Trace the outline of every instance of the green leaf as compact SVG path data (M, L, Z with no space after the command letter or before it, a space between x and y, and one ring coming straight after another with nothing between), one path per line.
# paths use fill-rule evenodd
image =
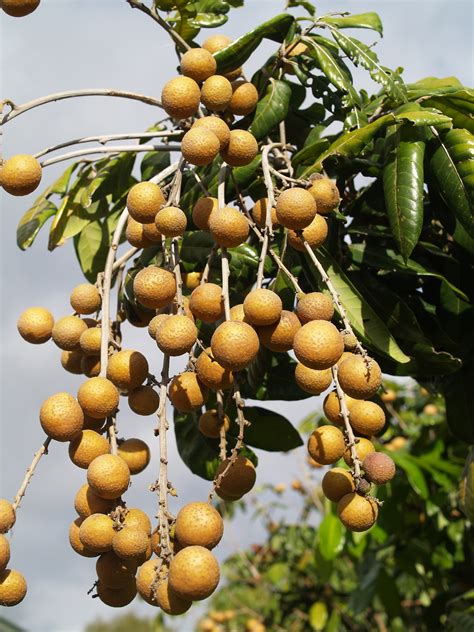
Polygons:
M358 95L353 86L353 81L349 71L338 57L336 59L328 48L318 43L318 41L308 39L307 43L311 45L313 54L318 63L319 68L321 69L331 83L339 90L351 96L351 104L359 101Z
M250 446L268 451L281 451L286 452L302 445L303 442L299 434L292 424L284 416L269 410L258 407L251 406L245 408L245 418L252 423L245 429L245 442Z
M135 154L128 152L124 152L113 158L106 158L95 163L94 169L97 173L84 192L82 200L85 207L89 207L92 202L104 197L111 195L114 200L121 196L124 190L130 183L130 177L135 161Z
M433 108L441 112L452 120L452 125L457 128L463 129L467 129L470 133L474 133L474 113L467 111L465 107L466 103L461 100L440 95L442 96L430 98L420 104L424 107L422 108L428 107Z
M387 141L387 158L383 173L384 196L390 225L397 246L406 261L409 257L418 241L423 224L424 175L423 164L425 148L425 143L419 131L405 124L400 126L395 133L391 134Z
M340 29L347 28L358 28L371 29L376 31L381 35L383 35L383 26L378 14L374 12L367 12L369 13L355 14L341 17L327 16L324 17L319 20Z
M445 397L447 422L451 431L457 438L470 444L474 444L474 408L473 397L466 395L471 392L474 381L474 367L471 365L467 365L451 376L447 376L443 381L443 392Z
M276 562L271 565L265 573L265 579L275 586L279 590L283 592L289 591L290 587L290 583L289 578L291 574L289 567L286 563L282 562Z
M323 557L327 560L332 560L336 558L343 548L345 540L345 531L343 526L337 516L332 513L327 513L318 528L318 533L317 540L319 549Z
M141 179L144 180L150 180L155 175L166 168L170 165L170 155L168 152L157 151L146 153L143 158L140 165Z
M423 473L416 463L416 459L409 455L398 452L390 452L390 455L395 462L396 466L402 469L405 473L408 481L415 492L425 500L429 497L429 490Z
M183 461L193 473L207 480L213 480L216 471L219 464L219 456L218 447L216 442L205 438L198 430L198 413L194 412L187 414L183 414L174 410L174 425L178 451Z
M329 616L327 607L325 603L321 601L313 603L309 610L309 620L312 630L318 632L323 631L325 627Z
M399 121L407 121L411 123L415 126L423 126L430 125L435 126L452 127L452 121L450 117L428 109L419 109L417 110L409 110L400 112L396 112L396 119ZM411 104L407 104L408 108Z
M209 233L202 231L186 231L183 238L180 250L180 259L187 271L191 271L197 268L204 268L206 262L211 248L215 245L213 240Z
M327 148L329 144L329 140L327 138L319 139L305 147L295 154L292 159L292 163L295 167L301 164L307 164L315 161Z
M258 370L258 384L255 389L250 385L248 381L242 384L242 393L244 397L263 401L274 400L278 400L295 401L309 398L311 395L303 391L298 387L294 378L294 374L296 363L289 355L281 353L272 354L266 350L267 354L267 360L263 369ZM268 354L271 358L268 362Z
M288 82L271 78L264 97L258 102L253 120L248 130L259 140L263 138L268 134L282 121L286 118L292 93L291 87Z
M94 221L86 226L74 239L74 243L76 254L83 272L89 282L95 282L98 273L104 269L109 243L109 236L104 226L98 221Z

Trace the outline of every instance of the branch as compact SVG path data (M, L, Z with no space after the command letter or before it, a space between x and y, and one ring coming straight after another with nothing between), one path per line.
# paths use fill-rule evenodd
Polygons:
M344 423L348 447L349 447L352 461L352 468L356 489L358 488L361 477L361 463L357 453L355 437L349 419L350 414L347 405L344 393L339 383L338 376L338 367L336 363L331 369L333 379L335 386L340 408Z
M48 436L38 451L36 452L32 461L26 472L26 474L20 487L15 497L12 505L15 512L19 507L22 499L26 492L26 490L34 474L36 468L43 455L47 454L49 445L52 440Z
M164 144L160 145L140 144L138 145L128 145L109 147L99 147L77 150L48 159L42 162L40 166L44 167L77 157L99 153L107 154L127 152L135 152L133 153L156 151L180 151L180 144Z
M173 271L175 278L177 291L176 292L177 301L178 309L178 314L184 314L183 289L183 283L180 266L179 249L178 238L173 238L171 244L173 267Z
M154 9L151 9L143 3L138 0L126 0L132 9L135 8L143 12L150 17L162 27L170 36L174 41L177 47L181 52L185 52L191 49L191 47Z
M139 248L133 247L126 252L119 258L116 260L113 266L113 272L114 272L119 269L131 258L139 251Z
M223 402L223 392L219 389L216 394L218 420L220 425L219 457L221 461L225 461L227 454L227 445L225 423L225 414Z
M211 265L216 253L217 253L218 247L217 245L214 245L211 249L207 258L206 264L201 277L200 284L201 285L207 283L209 278Z

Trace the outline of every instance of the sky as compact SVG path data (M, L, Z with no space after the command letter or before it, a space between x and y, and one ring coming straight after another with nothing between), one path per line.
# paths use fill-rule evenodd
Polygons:
M132 11L125 0L43 0L37 12L20 21L0 15L0 96L21 103L52 92L90 87L114 88L158 96L165 82L177 73L173 46L160 28L138 11ZM58 318L71 312L68 300L71 289L83 280L70 243L49 254L45 229L29 252L20 252L15 243L16 224L35 196L15 199L0 192L1 249L0 318L1 342L0 404L1 408L0 497L13 498L34 453L45 439L38 420L38 408L47 397L58 391L76 392L81 379L64 372L59 363L60 352L52 343L35 347L24 342L16 331L17 316L28 306L43 305ZM73 497L85 478L85 472L70 464L66 445L53 442L50 453L41 463L21 507L13 534L11 566L26 574L29 590L23 604L2 614L31 632L79 632L97 616L107 619L118 614L85 594L94 581L94 562L76 555L68 545L67 530L74 517ZM318 2L318 14L342 9L354 12L378 11L384 24L384 38L376 48L384 66L403 66L407 83L425 76L457 76L465 85L472 85L472 2L451 0L365 1ZM3 156L36 152L47 146L78 136L145 130L156 118L151 106L120 99L90 98L64 101L33 110L4 126ZM259 452L258 483L288 482L303 474L305 455L304 446L287 455ZM231 21L219 30L234 38L283 9L284 3L277 0L246 0L245 8L233 11ZM207 496L208 483L192 475L180 460L170 431L170 478L180 494L172 509ZM227 523L224 538L216 553L220 559L264 536L261 526L240 513L233 522ZM127 497L128 506L139 506L153 514L155 498L146 488L156 476L158 461L156 449L150 466L135 478ZM119 424L120 434L139 437L153 444L153 419L134 416L125 404ZM146 330L124 329L125 346L145 351L151 359L151 371L158 373L161 355L152 348ZM320 407L321 397L298 403L273 402L267 406L284 413L296 425L308 413ZM41 186L47 187L66 165L47 169ZM192 631L195 612L178 624L181 632ZM136 600L127 610L152 614L149 607ZM373 87L366 75L356 73L356 84L364 87ZM256 67L257 53L244 67L249 76ZM272 52L275 44L265 42L262 55ZM369 35L366 42L375 41L376 35Z

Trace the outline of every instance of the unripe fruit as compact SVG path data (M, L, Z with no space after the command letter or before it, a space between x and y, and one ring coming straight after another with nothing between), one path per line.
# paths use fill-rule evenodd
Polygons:
M187 289L192 290L199 286L202 276L201 272L194 272L184 273L183 280L185 285Z
M228 321L221 324L215 331L211 339L211 346L212 354L223 367L233 371L238 371L247 367L255 358L259 350L259 341L258 336L254 329L248 324L244 322L232 321Z
M104 586L99 582L97 586L97 592L98 596L103 603L111 607L121 608L131 603L136 596L137 591L134 578L131 578L127 584L121 588L117 589L112 589Z
M173 237L182 236L186 230L187 222L185 213L180 208L169 206L160 210L155 217L155 227L160 233L166 237Z
M78 351L69 351L63 350L60 357L60 361L63 368L70 373L78 375L82 374L82 362L83 356L82 352Z
M32 13L40 4L40 0L0 0L0 8L8 15L14 17L23 17Z
M34 344L43 344L51 338L52 332L54 325L54 319L51 313L46 309L42 307L31 307L22 312L17 322L17 328L22 338L28 342Z
M140 473L146 468L150 461L150 451L148 445L140 439L136 438L129 438L118 445L118 454L127 464L132 475Z
M212 54L218 52L226 47L231 44L233 40L227 36L219 34L209 36L203 43L201 46Z
M42 176L42 169L38 160L33 156L26 154L19 154L8 159L1 166L0 179L0 183L4 190L14 196L24 196L30 194L39 186ZM5 0L2 0L1 6L5 11ZM7 1L11 7L13 4L11 0Z
M344 346L345 350L353 352L357 347L358 343L357 337L354 334L350 333L345 333L343 336Z
M165 199L160 188L157 184L150 182L141 182L134 185L127 194L127 207L132 219L143 224L152 223L157 213L165 202Z
M85 518L93 514L101 513L108 514L114 507L115 501L102 498L97 495L86 482L77 492L74 501L74 506L76 511L80 517Z
M79 538L82 544L89 550L98 553L102 553L112 549L112 541L115 534L112 520L109 516L102 514L93 514L84 519L79 529Z
M27 592L27 585L24 576L18 571L11 569L6 569L0 572L0 605L6 607L11 607L20 603L24 598Z
M288 230L288 244L299 251L304 252L305 250L304 242L305 240L312 249L320 247L326 240L328 233L328 226L326 220L317 213L310 224L303 229L301 238L294 230Z
M332 374L330 369L318 370L307 367L300 363L297 363L295 370L295 379L298 386L305 392L315 395L319 395L329 387L332 381Z
M107 371L107 378L117 387L123 390L128 391L140 386L147 378L149 369L148 363L144 355L138 351L130 350L121 350L110 357L108 362Z
M246 295L243 304L244 312L246 320L252 325L261 326L271 325L280 319L282 311L282 302L279 296L271 290L259 288L252 291Z
M261 198L256 202L251 211L252 217L254 221L258 227L263 228L266 224L266 217L268 198ZM276 211L275 207L271 207L271 217L272 225L274 226L278 225L278 221L276 215Z
M224 415L221 423L217 410L213 409L207 411L201 415L198 421L198 427L200 432L206 437L216 439L220 437L221 428L223 428L226 433L230 427L230 420L228 416Z
M363 462L368 455L375 452L375 448L373 444L369 439L365 438L356 438L357 442L355 447L356 449L356 453L360 461ZM353 464L351 456L350 450L348 447L345 451L343 456L345 463L351 467L353 467Z
M16 519L15 511L12 505L8 500L4 499L0 499L0 533L5 533L9 531L15 523Z
M169 397L174 407L180 412L190 412L203 406L208 398L208 392L206 387L200 383L195 373L191 372L185 372L175 377L171 382L169 388Z
M143 224L143 236L153 244L161 243L163 236L154 222L151 223ZM155 218L156 221L156 215Z
M318 214L325 215L336 209L340 201L340 195L338 190L334 181L324 177L313 180L312 184L308 191L316 201Z
M82 543L79 537L80 528L85 519L86 518L80 517L71 523L69 530L69 541L72 548L75 552L84 557L96 557L99 553L91 550Z
M196 203L193 208L192 215L193 222L200 230L209 231L209 220L212 212L218 208L218 202L217 198L209 197L201 197Z
M69 443L69 456L72 462L80 468L87 469L90 464L96 457L110 452L110 448L109 443L105 437L92 430L83 430Z
M344 496L355 491L355 485L353 477L349 471L339 467L335 467L326 472L322 480L322 490L327 499L333 502L337 502Z
M334 306L332 300L324 294L320 292L310 292L312 293L305 294L298 298L296 309L296 313L302 323L305 324L310 321L315 320L325 320L329 321L333 318L334 312Z
M144 229L145 224L138 222L131 217L129 217L127 223L125 235L128 242L133 246L140 249L148 247L152 245L152 241L145 236Z
M258 92L256 88L252 83L242 80L238 80L232 85L233 91L231 100L228 107L229 110L232 114L244 116L250 114L255 108L258 102Z
M128 398L129 405L132 411L139 415L148 416L154 414L158 409L160 400L159 395L151 386L140 386L130 391Z
M77 316L67 316L58 320L54 325L52 331L52 336L53 340L58 347L64 350L77 350L82 333L88 329L87 324L82 319Z
M181 508L176 517L175 530L175 536L183 547L197 545L212 549L219 543L223 535L224 527L222 517L216 509L207 503L203 502L192 502Z
M87 356L100 356L102 333L102 329L98 327L91 327L82 333L79 342L80 348L83 354Z
M151 265L138 272L134 279L133 285L133 289L136 300L145 307L156 309L164 307L172 302L176 294L176 283L174 275L170 272L156 266Z
M84 417L80 404L74 397L67 393L62 392L49 397L42 405L40 411L40 422L43 429L48 436L55 440L63 442L70 441L82 430Z
M4 570L8 564L10 559L10 547L8 539L4 535L0 535L0 571Z
M224 307L222 295L222 288L216 284L210 283L205 283L194 289L190 297L189 307L194 317L204 322L211 323L220 319L223 315L224 311Z
M209 550L200 546L189 546L178 552L173 558L170 564L168 580L170 588L182 598L194 601L206 599L213 593L219 583L220 573L218 562Z
M80 406L86 415L96 419L104 419L114 414L118 408L119 400L119 393L116 387L109 379L102 377L94 377L89 379L80 386L77 397Z
M98 311L101 306L101 296L96 286L87 283L83 283L74 288L70 296L70 303L74 311L82 315L91 314Z
M225 496L234 500L241 497L252 489L256 480L256 469L252 462L247 458L239 455L234 462L226 472L216 489L216 493L222 498ZM225 459L219 466L216 473L216 479L225 471L231 459Z
M204 81L201 90L201 101L207 109L213 112L216 112L225 110L229 104L232 98L232 86L229 80L220 75L213 75Z
M196 373L200 381L206 386L214 391L221 390L225 390L231 387L233 383L233 375L231 371L222 367L212 355L212 349L209 347L199 355L195 365Z
M244 215L237 209L230 207L225 207L215 210L212 214L209 220L209 228L211 235L218 245L222 247L232 248L241 244L247 239L249 232L249 225Z
M218 154L220 149L220 143L218 137L211 131L204 127L193 128L183 136L181 144L181 152L186 161L194 165L203 166L210 164Z
M150 520L148 516L145 512L140 509L136 508L129 508L126 513L123 522L123 526L129 527L138 528L144 531L149 535L151 534L151 524Z
M89 466L87 472L87 480L89 485L96 494L102 498L109 499L115 499L120 497L128 488L130 480L130 472L128 467L124 460L117 455L107 454L96 457Z
M156 335L156 339L158 346L162 352L172 356L178 356L189 352L195 343L197 338L198 332L194 323L185 315L180 314L170 316L159 329Z
M239 129L231 130L229 142L226 148L220 152L224 161L229 165L233 167L244 166L252 162L258 154L258 144L254 136L249 131Z
M335 364L342 354L344 349L342 337L339 331L332 323L322 320L315 320L305 324L295 334L293 347L296 357L301 363L310 368L319 369L325 369L329 368Z
M365 531L371 527L377 519L378 513L378 507L376 503L372 498L362 496L354 492L344 495L338 503L337 510L339 518L346 528L352 531L359 532Z
M363 461L362 465L366 478L371 482L377 485L385 484L391 480L394 477L396 470L394 461L386 454L378 452L373 452L368 454Z
M373 402L362 400L357 400L353 402L350 411L350 422L355 432L363 435L370 436L378 434L383 428L385 424L385 414L383 410L380 406Z
M275 352L286 352L292 349L295 335L300 328L301 324L297 316L292 311L282 310L279 320L273 324L259 328L258 333L260 342L266 347Z
M170 80L164 86L161 97L163 106L168 115L176 119L183 119L194 115L198 111L201 94L198 84L192 78L180 76Z
M96 563L96 571L99 582L105 587L113 589L121 588L128 584L134 576L136 565L134 562L128 562L120 558L113 551L109 551L101 554Z
M345 448L344 437L341 431L334 426L324 425L314 430L310 436L308 442L308 451L311 457L319 463L326 465L334 463L343 456Z
M230 138L230 130L226 122L217 116L211 115L213 116L208 116L197 119L193 125L193 129L204 128L215 134L219 141L220 151L228 145Z
M201 82L215 74L217 66L216 62L212 54L204 48L192 48L184 53L181 59L180 66L181 73L185 76L190 78L197 82Z
M370 358L364 359L362 356L354 355L340 364L338 371L338 377L341 387L345 393L356 399L366 399L372 397L376 393L382 382L382 377L380 368L377 362Z
M128 561L139 560L145 553L149 544L149 536L144 530L134 527L125 527L116 532L113 538L112 545L113 550L116 555L121 558Z
M302 229L309 225L313 220L316 214L316 204L312 196L304 189L300 187L296 187L286 190L281 193L278 199L276 207L276 214L279 223L287 228L295 230Z
M323 410L328 420L334 423L342 426L344 423L339 400L338 395L336 391L333 391L326 396L323 405ZM351 397L344 395L345 402L350 413L353 404L355 401ZM351 420L352 423L352 417Z
M100 357L96 356L89 356L87 357L83 357L81 361L81 366L82 372L86 377L91 378L99 376L101 366L100 361Z

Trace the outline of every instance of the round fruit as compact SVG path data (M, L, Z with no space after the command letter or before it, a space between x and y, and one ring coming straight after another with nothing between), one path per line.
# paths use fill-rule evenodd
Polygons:
M104 425L107 421L104 419L94 419L85 415L84 417L83 430L93 430L101 433L105 430Z
M350 333L345 333L343 336L345 350L353 352L357 347L358 345L358 341L357 338L354 334Z
M150 520L148 516L145 512L140 509L136 508L129 508L126 513L123 522L123 527L129 527L138 528L144 531L149 535L151 534L151 524Z
M147 360L143 354L137 351L131 350L121 350L110 357L108 362L107 371L107 378L117 387L125 391L129 391L141 385L148 376L149 368Z
M131 603L136 596L137 590L136 591L135 579L132 577L126 585L118 589L113 589L105 587L99 582L97 586L97 592L98 596L102 602L110 607L122 608Z
M122 559L129 561L140 559L145 553L149 544L149 536L144 530L134 527L125 527L115 533L112 543L112 547L115 554Z
M148 445L140 439L136 438L131 438L122 442L118 447L118 454L127 464L132 475L140 473L146 468L150 461L150 451Z
M61 354L60 359L61 364L64 369L70 373L78 375L82 374L82 362L83 356L82 352L74 351L68 351L64 350Z
M163 236L154 222L151 223L143 224L143 234L145 238L154 244L161 243ZM156 215L155 218L156 221Z
M225 496L234 499L239 498L251 490L255 484L256 478L256 469L252 462L247 458L239 455L237 458L226 472L216 489L217 494L222 498ZM225 471L231 459L225 459L219 466L216 473L216 478Z
M6 569L0 572L0 606L10 607L19 604L24 598L27 592L27 585L24 576L18 571L10 569Z
M196 373L200 381L206 386L212 390L225 390L231 387L233 383L233 375L231 371L222 367L212 355L212 349L209 347L199 355L195 365Z
M335 182L327 178L322 177L314 180L311 186L308 190L315 200L316 202L318 214L325 215L335 210L338 206L340 201L340 195Z
M192 78L180 76L172 79L166 83L163 89L161 97L163 106L168 115L176 119L183 119L194 115L198 111L201 94L199 86Z
M211 53L215 53L227 47L233 40L227 36L219 34L209 36L203 43L202 47Z
M166 614L173 615L179 615L185 613L191 607L192 603L191 601L183 599L176 594L169 586L168 579L163 579L158 585L156 589L156 603Z
M141 182L134 185L127 194L127 207L130 214L131 218L140 223L145 224L154 222L155 216L165 202L165 199L160 188L157 184L150 182Z
M258 92L255 86L251 83L244 80L238 80L232 85L233 91L231 100L228 107L229 110L232 114L244 116L250 114L255 108L258 102Z
M94 377L89 379L81 385L78 391L78 402L84 413L93 418L98 419L104 419L114 414L118 408L119 402L119 393L116 387L109 379L102 377Z
M319 395L329 387L332 381L332 374L330 369L318 370L307 367L300 363L297 363L295 370L295 379L298 386L305 392L315 395Z
M380 368L377 362L370 358L364 359L362 356L354 355L340 364L338 371L338 377L341 387L345 393L356 399L366 399L372 397L376 393L380 386L382 381L382 376Z
M134 413L144 416L148 416L154 414L158 409L160 400L158 392L154 390L151 386L140 386L130 391L128 398L128 402L131 409Z
M344 425L344 421L342 415L338 396L336 391L333 391L327 395L324 401L323 406L324 413L329 421L339 425ZM351 411L354 401L350 396L345 395L344 397L348 410Z
M83 283L74 288L70 296L70 303L74 311L81 315L90 314L98 311L101 306L101 296L96 286L88 283Z
M316 204L310 193L304 189L299 187L295 187L286 190L281 193L278 199L276 207L276 214L279 223L285 227L295 230L303 229L312 222L316 214Z
M193 502L185 505L177 514L175 526L175 536L183 547L198 545L212 550L220 541L222 537L224 528L222 517L216 509L206 502Z
M350 422L355 432L367 436L375 435L381 432L385 424L385 414L383 410L380 406L373 402L362 400L355 400L351 406L350 413Z
M133 246L140 249L148 247L152 245L152 242L145 236L144 231L144 224L138 222L131 217L129 217L128 220L125 235L128 242Z
M207 411L201 415L198 421L198 427L200 432L206 437L215 439L220 437L221 428L223 427L225 433L230 427L230 418L225 414L221 424L217 410L213 409Z
M392 403L397 400L397 395L395 391L391 389L387 389L386 392L382 393L381 396L381 400L385 403Z
M38 160L33 156L26 154L20 154L10 158L1 165L0 182L5 191L15 196L24 196L30 194L39 186L42 176L42 169ZM13 6L12 0L7 0L7 4L2 0L1 6L5 12L5 6Z
M288 230L288 242L290 246L302 252L305 252L305 246L303 242L306 241L311 248L315 249L321 246L326 240L328 233L328 226L326 220L317 213L309 225L304 228L302 232L302 238L293 230Z
M102 514L93 514L84 519L79 529L79 538L81 542L87 549L96 553L102 553L112 549L112 541L115 534L113 521L109 516Z
M110 452L110 448L109 443L105 437L98 433L92 430L83 430L69 443L69 456L72 462L80 468L87 469L90 464L96 457Z
M371 527L377 519L378 513L378 507L376 503L372 498L361 496L354 491L342 497L338 503L337 510L339 518L346 528L352 531L359 532L365 531Z
M151 319L148 325L148 332L150 336L153 340L156 340L156 335L159 328L164 323L167 318L171 315L167 313L159 313Z
M209 220L209 228L211 235L218 245L222 247L232 248L241 244L247 239L249 232L249 225L244 215L237 209L230 207L225 207L215 210L212 214Z
M95 458L89 466L87 472L87 480L89 485L96 494L102 498L107 499L115 499L120 497L128 488L130 480L130 471L125 461L120 456L109 454L105 454Z
M220 75L213 75L204 81L201 90L201 101L207 109L214 112L226 110L232 98L232 86L229 80Z
M202 276L201 272L194 271L196 272L191 272L183 274L183 280L187 289L192 290L199 286Z
M12 505L8 500L4 499L0 499L0 533L5 533L9 531L15 523L16 518L15 511Z
M266 225L266 214L267 210L268 198L261 198L256 202L251 211L252 217L257 226L261 228ZM277 225L278 221L276 215L276 210L273 206L271 209L271 221L273 226Z
M292 311L282 310L279 320L273 324L259 328L258 333L260 342L266 347L275 352L286 352L292 349L295 335L300 328L301 324L297 316Z
M72 548L75 552L84 557L95 557L99 554L84 546L79 537L80 528L85 519L86 518L79 517L75 521L71 523L69 530L69 541Z
M136 568L136 564L132 562L128 562L120 558L113 551L109 551L101 554L96 563L96 571L99 582L105 587L113 589L123 588L134 576Z
M101 513L108 514L114 507L115 501L101 498L95 493L86 482L77 492L74 501L74 506L76 511L80 517L85 518L93 514Z
M408 441L406 437L400 436L395 436L391 441L386 444L385 443L385 448L390 451L395 451L402 450L406 445Z
M168 586L168 579L160 578L160 582L156 583L156 575L160 568L160 562L156 558L142 564L137 573L136 585L139 593L146 602L152 605L161 607L166 613L175 615L182 614L188 610L191 605L191 601L182 599Z
M102 333L102 329L98 327L91 327L82 333L79 342L80 347L83 354L87 356L100 356Z
M77 350L79 345L80 337L84 331L88 328L86 323L79 316L67 316L57 320L52 329L52 339L58 347L64 350Z
M282 313L282 302L279 296L271 290L259 288L252 291L246 295L243 303L245 318L251 324L257 326L263 326L275 324L280 318Z
M325 425L316 428L310 436L308 442L308 451L311 457L319 463L326 465L334 463L343 456L345 449L344 437L341 431L333 426Z
M210 52L203 48L192 48L184 53L181 59L180 66L181 73L185 76L190 78L197 82L201 82L205 80L209 77L215 74L217 67L216 61Z
M174 377L169 386L169 397L174 407L180 412L190 412L203 406L208 397L208 393L207 389L199 380L194 372L185 372Z
M333 318L334 312L334 306L332 300L327 296L320 292L311 292L298 298L296 309L296 313L303 324L313 320L325 320L329 321Z
M189 307L194 317L204 322L212 323L220 319L223 315L224 311L224 307L222 295L222 288L216 284L210 283L205 283L194 289L190 297Z
M209 197L201 197L196 203L193 208L192 215L193 222L200 230L209 231L209 220L212 212L218 208L218 202L217 198Z
M386 454L378 452L372 452L366 456L366 457L363 461L362 466L365 473L365 477L371 482L377 485L385 484L391 480L395 475L396 470L394 461Z
M15 17L23 17L32 13L40 4L40 0L0 0L0 8L8 15Z
M335 467L326 472L322 480L322 490L327 499L333 502L337 502L344 496L355 491L355 485L353 477L349 471L339 467Z
M360 461L363 462L367 456L371 453L375 452L375 448L373 444L369 439L365 438L356 438L357 441L356 446L356 453ZM345 463L351 467L353 467L353 464L351 456L350 449L346 448L343 456Z
M211 339L211 346L212 354L223 367L233 371L238 371L247 367L255 358L259 350L259 341L258 336L254 329L248 324L244 322L234 321L228 321L221 324L215 331Z
M46 309L42 307L31 307L22 312L17 322L17 328L22 338L28 342L34 344L40 344L44 343L50 339L54 325L54 319L51 313Z
M84 418L83 410L77 400L68 393L61 392L49 397L42 405L40 411L40 422L43 429L48 436L55 440L63 442L72 440L82 430Z
M100 358L96 356L91 356L87 357L82 357L81 364L81 368L82 372L85 376L90 378L99 376L101 366L100 362Z
M221 150L228 145L230 138L230 130L226 122L217 116L211 115L213 116L208 116L197 119L193 125L193 129L204 128L213 133L218 138Z
M213 132L206 128L202 127L194 127L184 135L181 144L181 152L186 161L194 165L203 166L210 164L218 154L220 149L220 142L217 136Z
M133 289L136 300L145 307L157 309L167 306L172 302L176 294L176 283L174 275L168 271L153 265L151 265L139 271L134 279L133 285Z
M186 216L182 210L176 207L169 206L162 209L158 212L155 218L155 225L157 230L163 235L167 237L173 237L182 236L186 229L187 221Z
M8 564L10 559L10 547L8 539L4 535L0 535L0 571L4 570Z
M310 368L319 369L327 369L334 365L343 353L344 347L342 337L337 328L330 322L323 320L315 320L304 324L295 334L293 347L296 357L301 363Z
M239 304L232 307L231 306L230 313L230 319L231 321L235 321L246 322L243 304Z
M218 562L211 552L206 548L199 546L188 546L177 553L173 558L170 564L168 580L170 588L182 598L194 601L206 599L213 593L219 583L220 573Z
M178 356L189 352L195 343L197 338L198 331L194 323L185 315L180 314L170 316L159 329L156 335L156 339L158 346L162 352L172 356Z
M258 154L258 145L254 136L249 131L238 129L232 130L231 129L229 143L225 149L221 151L221 155L224 161L229 165L233 167L244 166L252 162Z
M137 590L141 597L150 605L157 605L153 588L157 586L157 575L161 570L161 561L155 558L156 559L151 559L142 564L138 570L136 578L136 584Z

